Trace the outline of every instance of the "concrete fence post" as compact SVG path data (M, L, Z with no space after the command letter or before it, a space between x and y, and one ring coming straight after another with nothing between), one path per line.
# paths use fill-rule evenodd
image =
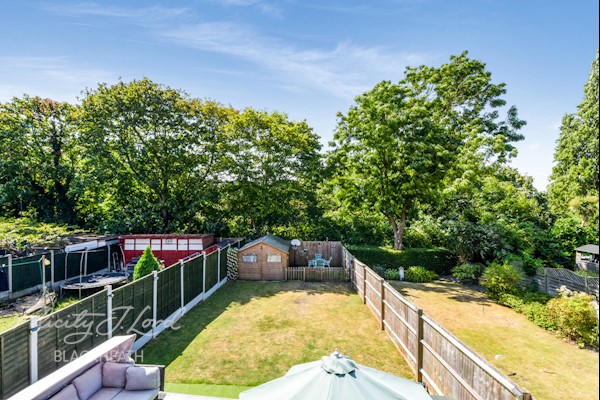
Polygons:
M419 308L417 311L418 318L417 331L417 355L416 359L417 363L416 368L417 366L417 372L416 377L418 382L423 382L423 377L422 373L423 365L423 346L422 341L424 336L423 315L423 310Z
M54 250L50 250L50 264L51 284L51 288L54 289L55 279L55 252Z
M216 283L220 283L221 278L220 280L221 262L221 247L219 247L218 250L218 263L217 280L218 282Z
M157 316L157 312L158 300L157 302L158 294L158 285L157 283L159 278L158 275L157 271L153 271L153 309L152 332L152 337L156 339L157 333L156 334Z
M30 327L29 346L30 358L29 362L30 372L30 385L38 381L38 331L40 327L38 324L38 319L35 315L30 318Z
M107 284L106 288L107 292L107 325L106 323L107 329L107 339L108 339L112 338L113 332L113 306L112 302L113 298L112 286Z
M183 316L185 313L185 299L184 294L185 296L184 279L184 269L185 263L181 259L179 260L180 264L180 301L181 315Z
M8 254L8 289L9 293L12 293L13 291L13 277L12 258L12 254Z
M206 254L203 254L203 291L202 291L204 295L206 292Z

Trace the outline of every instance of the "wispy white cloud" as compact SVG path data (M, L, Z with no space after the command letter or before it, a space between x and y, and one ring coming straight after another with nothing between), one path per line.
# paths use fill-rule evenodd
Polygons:
M63 4L57 5L44 5L42 9L55 14L71 16L91 16L108 17L127 20L144 24L165 21L186 16L190 11L185 8L173 8L158 6L154 6L138 8L132 8L108 6L102 5L95 3L78 3L67 5Z
M73 62L65 57L5 57L0 57L0 74L3 78L3 83L0 87L0 101L6 101L13 97L21 97L24 93L35 95L50 97L56 100L65 101L74 101L85 87L95 87L98 82L113 80L118 77L108 71L96 68L90 68ZM5 82L20 82L17 86Z
M282 16L282 12L281 8L277 6L275 2L264 0L207 0L211 2L219 4L226 7L247 7L256 9L265 14L275 17L279 18Z
M398 78L406 65L424 62L429 56L425 54L395 53L387 52L381 48L357 46L349 42L343 42L330 49L300 48L263 35L251 28L225 22L213 22L184 26L159 32L163 36L178 44L195 48L199 50L229 55L265 68L269 72L279 74L278 78L284 79L285 86L303 89L307 87L320 89L340 97L351 98L367 89L377 80Z
M307 45L306 39L302 45L265 35L255 27L231 22L215 22L191 23L192 19L200 17L189 10L181 8L167 8L156 6L135 9L123 7L104 6L96 3L81 3L68 6L53 6L49 11L67 15L91 15L120 20L147 28L157 39L206 52L226 55L259 67L263 76L268 76L274 87L286 88L294 92L322 91L349 100L371 87L375 83L384 79L399 79L406 65L421 64L436 57L429 54L405 53L392 51L388 48L361 46L348 41L333 44L329 47ZM253 7L263 7L265 12L273 4L266 0L205 0L219 3L224 6Z

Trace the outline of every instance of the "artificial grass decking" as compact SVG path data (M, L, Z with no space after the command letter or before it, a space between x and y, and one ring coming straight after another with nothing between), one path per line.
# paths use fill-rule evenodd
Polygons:
M178 324L178 329L165 331L155 340L143 348L143 363L167 364L166 374L167 390L182 392L235 398L239 392L284 375L290 367L296 364L317 360L337 349L359 363L412 379L412 374L398 351L348 284L289 282L237 282L225 286L186 315Z

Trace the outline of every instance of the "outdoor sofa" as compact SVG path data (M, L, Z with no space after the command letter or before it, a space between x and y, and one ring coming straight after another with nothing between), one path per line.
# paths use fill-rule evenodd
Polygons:
M129 352L135 340L135 335L113 337L80 357L40 380L8 399L11 400L155 400L163 388L164 376L164 366L146 366L136 365L130 357Z

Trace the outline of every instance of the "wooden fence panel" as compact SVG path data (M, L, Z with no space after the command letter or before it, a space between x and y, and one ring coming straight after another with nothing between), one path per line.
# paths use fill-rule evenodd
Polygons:
M203 255L191 259L185 262L184 271L184 295L185 303L187 304L200 294L203 290Z
M570 270L562 268L544 268L542 273L537 273L534 279L537 281L539 291L556 297L558 289L563 285L572 291L584 292L596 296L596 298L600 297L599 284L599 278L579 275Z
M328 267L324 268L320 267L288 267L286 270L286 280L296 280L312 282L323 282L328 281L347 282L349 279L348 271L342 267Z
M446 396L455 400L532 400L531 394L516 385L487 361L478 355L429 317L423 314L422 310L402 296L390 285L382 282L377 274L361 262L347 255L353 262L353 283L357 291L373 315L381 324L398 348L419 381L424 382L430 393Z
M386 283L384 286L384 313L385 317L384 322L385 329L415 375L415 377L418 373L418 367L417 363L418 349L419 309L399 294L396 289Z
M107 305L107 290L102 291L40 319L39 323L37 352L38 356L38 378L43 378L79 356L82 352L87 351L107 340L106 331Z
M1 362L0 377L0 398L8 398L28 385L30 380L29 361L29 322L26 322L0 334L0 358Z
M230 246L225 249L221 250L220 257L219 274L218 281L220 282L227 277L227 266L228 252L233 251L231 247L232 246Z
M378 274L377 274L369 268L366 268L365 281L365 294L366 304L380 324L382 321L382 293L380 287L380 278Z
M360 296L364 303L366 302L365 291L366 279L365 281L366 265L355 259L354 260L354 284L358 294Z
M290 249L290 263L292 267L308 266L308 260L313 259L316 254L321 254L323 258L327 260L331 257L331 267L337 267L342 266L342 251L343 247L341 242L333 241L303 241L297 250Z
M180 294L180 277L181 269L177 266L164 269L158 273L157 292L157 310L156 314L158 321L157 323L165 320L180 307L181 303Z
M219 269L218 260L218 253L214 252L207 256L206 257L206 290L207 292L218 283L219 276L218 275L218 267Z
M529 394L521 389L494 367L436 322L427 316L423 314L423 375L425 383L439 394L459 400L485 400L489 399L500 400L527 399Z

